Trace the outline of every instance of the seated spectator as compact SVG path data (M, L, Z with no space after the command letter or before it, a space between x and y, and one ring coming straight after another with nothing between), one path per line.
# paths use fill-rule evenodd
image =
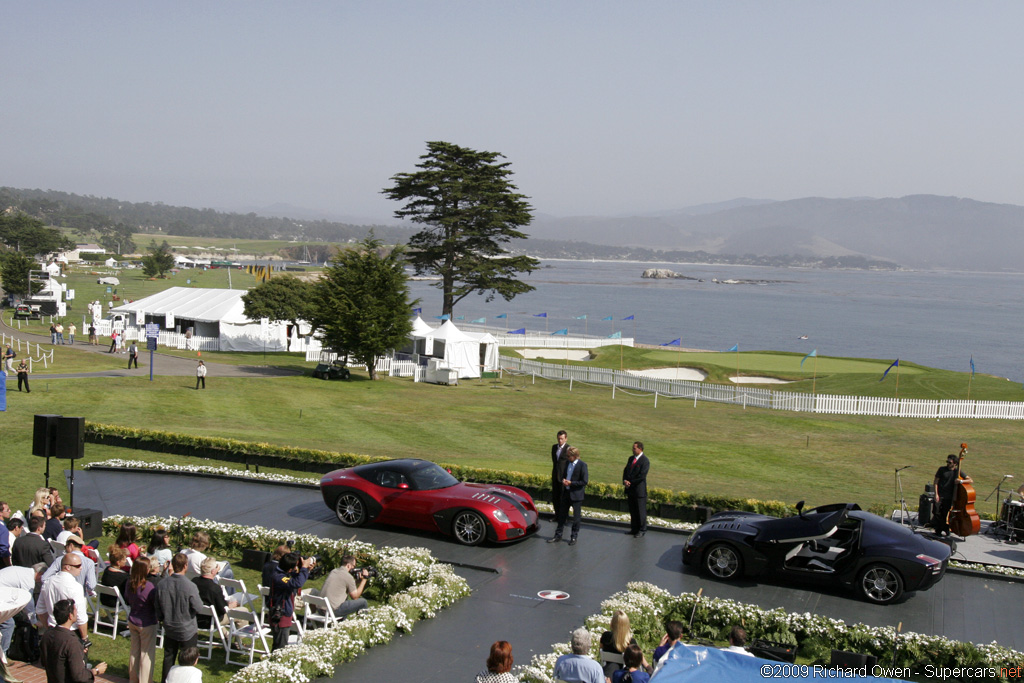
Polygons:
M194 578L193 582L199 590L200 597L204 605L212 606L220 622L224 623L226 619L226 611L228 607L234 608L238 606L237 600L226 601L224 595L224 591L215 579L217 570L217 561L208 557L201 564L201 576ZM209 629L211 620L207 615L197 615L197 624L200 629Z
M33 501L28 508L27 513L30 516L38 510L43 510L45 517L50 504L51 496L49 489L45 487L40 487L35 493Z
M498 641L492 644L486 664L487 668L476 676L475 683L518 683L518 677L510 673L513 662L511 645L506 641Z
M210 547L210 540L209 536L206 532L198 531L193 534L189 548L182 551L188 560L188 565L186 569L186 577L191 579L201 575L201 567L202 561L208 556L204 553ZM218 561L218 570L217 575L224 578L235 578L229 563L225 561L222 562Z
M202 671L196 667L200 654L198 648L194 646L190 646L182 649L178 656L178 660L179 664L171 667L165 679L165 683L201 683L202 679Z
M659 646L655 648L653 655L653 660L656 664L660 662L667 653L670 650L678 643L682 635L684 628L680 621L668 621L666 624L666 633L663 635Z
M11 519L7 520L6 525L9 532L9 546L13 557L13 551L14 545L18 538L20 538L24 532L25 527L23 518L12 517Z
M745 646L747 639L747 632L740 626L736 625L732 629L728 637L729 646L721 649L725 651L732 652L742 655L749 656L754 656L752 653L746 650Z
M129 558L132 562L139 556L140 550L136 542L137 529L133 523L127 522L122 524L115 542L117 546L126 550Z
M164 573L169 566L173 553L170 547L168 532L162 527L158 527L152 531L149 544L146 550L146 555L152 560L157 559L161 573Z
M629 645L635 645L637 641L631 636L629 617L621 610L616 610L613 614L611 622L611 630L604 632L600 638L601 651L619 654L623 654ZM611 678L612 674L622 668L617 662L608 662L603 665L606 678ZM644 669L649 668L646 659L643 663Z
M51 506L54 504L64 504L58 489L54 487L49 487L48 491L50 495L50 502Z
M62 545L66 544L67 539L71 536L83 537L83 533L80 521L77 517L71 516L66 516L63 522L64 531L58 537L56 541ZM93 540L83 546L82 551L87 557L99 566L101 562L99 555L96 550L99 541Z
M639 646L634 643L628 646L623 654L624 664L624 668L614 672L611 678L611 683L647 683L650 679L650 674L641 667L644 665L644 655Z
M63 521L66 511L63 505L59 504L53 504L49 509L49 519L47 520L43 536L47 540L56 540L63 530Z
M95 587L97 579L96 563L83 553L84 542L80 537L70 536L65 544L65 554L55 559L43 576L45 581L59 572L63 558L71 554L82 558L82 567L75 577L77 581L83 588L86 596L95 595Z
M605 683L605 677L601 665L589 656L591 641L590 633L586 628L580 627L573 631L571 637L571 654L562 655L556 660L553 670L553 679L583 683Z
M80 683L92 683L96 674L102 675L106 672L107 666L106 662L101 662L89 668L86 663L85 636L77 637L73 630L83 617L79 613L85 607L70 599L62 599L55 602L52 608L52 614L56 621L52 626L40 639L40 647L41 663L46 670L46 681L54 681Z
M126 587L130 577L127 550L116 546L111 546L108 553L109 565L103 572L100 580L101 584L110 587L116 587L124 598ZM103 606L113 609L117 607L116 599L111 596L101 595L99 600Z
M341 558L341 566L331 571L328 575L318 594L327 600L336 616L341 618L365 608L367 604L366 599L361 596L367 584L369 573L364 569L360 572L358 585L352 571L356 565L356 558L351 555L346 555Z
M155 586L166 576L169 574L170 568L170 563L162 564L158 556L154 556L153 558L147 558L149 561L148 568L148 580Z

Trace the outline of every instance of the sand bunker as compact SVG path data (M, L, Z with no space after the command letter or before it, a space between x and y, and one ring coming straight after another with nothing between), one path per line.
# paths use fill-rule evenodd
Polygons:
M738 384L787 384L792 382L771 377L755 376L741 376L740 378L732 377L729 378L731 382Z
M704 372L698 369L679 367L681 368L657 368L642 370L633 370L627 371L631 374L662 379L678 380L697 381L704 381L708 375Z
M590 354L589 350L583 349L518 349L518 351L525 359L552 359L581 361L590 359Z

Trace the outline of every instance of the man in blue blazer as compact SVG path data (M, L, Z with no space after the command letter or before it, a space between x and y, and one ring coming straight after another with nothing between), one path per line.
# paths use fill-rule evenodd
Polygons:
M637 441L632 444L633 455L629 458L623 472L623 482L626 494L631 520L630 530L626 532L638 538L646 534L647 522L646 516L647 498L647 485L646 481L650 465L649 459L644 455L642 442Z
M548 540L549 544L561 541L570 506L573 512L573 520L569 545L576 545L580 527L582 504L589 479L587 465L581 460L578 448L571 446L566 449L566 459L560 463L560 470L563 486L561 503L557 519L557 526L554 537Z

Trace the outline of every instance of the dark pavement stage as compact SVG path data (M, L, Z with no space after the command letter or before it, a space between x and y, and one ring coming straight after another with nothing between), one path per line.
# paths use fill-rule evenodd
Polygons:
M771 582L720 583L682 569L680 556L685 535L652 531L640 540L622 533L622 528L583 523L578 546L545 543L555 528L545 521L539 535L510 546L462 547L443 536L372 526L355 530L341 526L323 503L318 490L190 476L96 470L76 472L75 502L81 507L99 508L106 515L183 515L309 533L329 538L352 538L380 545L428 547L439 560L464 565L457 572L468 580L474 593L431 620L419 622L412 632L349 663L337 680L401 680L409 683L466 680L482 669L491 643L498 639L511 641L516 664L527 664L533 654L550 652L550 643L563 640L591 614L599 612L601 601L624 588L628 581L647 581L674 593L704 589L704 596L730 598L768 608L780 607L793 612L810 612L852 622L894 626L902 621L904 630L938 635L978 643L998 642L1002 645L1024 651L1024 630L1020 626L1018 605L1024 604L1024 583L949 573L931 590L911 595L895 606L884 607L867 604L842 591L822 592ZM562 602L540 600L536 593L549 589L567 591L572 597Z

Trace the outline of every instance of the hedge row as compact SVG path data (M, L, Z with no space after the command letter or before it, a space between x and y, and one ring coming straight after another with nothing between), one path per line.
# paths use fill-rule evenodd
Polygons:
M215 437L200 436L90 422L86 424L86 440L93 443L238 463L258 467L262 466L309 472L326 473L334 469L387 460L383 457L301 448ZM651 512L667 518L686 519L703 516L709 510L742 510L777 516L785 516L793 513L791 506L779 501L766 501L673 491L661 488L648 488L648 507ZM519 472L443 464L460 480L510 485L522 488L541 500L550 499L550 479L548 475L536 475ZM592 481L588 486L585 504L606 509L627 509L623 487Z

